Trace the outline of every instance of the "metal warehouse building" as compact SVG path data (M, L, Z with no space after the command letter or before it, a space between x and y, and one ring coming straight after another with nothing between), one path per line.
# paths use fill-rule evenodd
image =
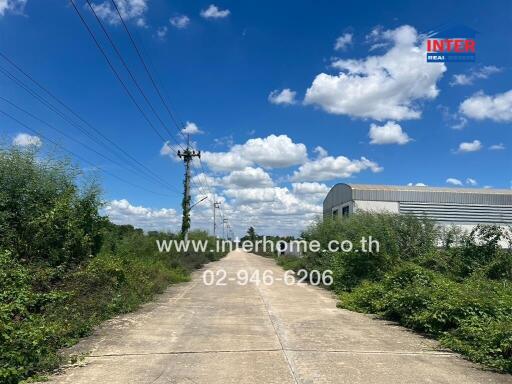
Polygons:
M455 188L444 188L409 186L397 186L350 184L339 183L335 185L328 193L323 204L323 217L348 215L359 210L411 214L431 218L439 223L448 225L455 224L470 229L477 224L489 224L512 225L512 190Z

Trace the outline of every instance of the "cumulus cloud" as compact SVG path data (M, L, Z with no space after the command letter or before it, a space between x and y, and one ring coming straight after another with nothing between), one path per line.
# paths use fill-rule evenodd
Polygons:
M166 142L165 142L160 150L160 154L164 156L167 156L174 152L173 148L170 145L168 141Z
M333 68L340 70L339 75L332 75L324 73L317 75L307 92L304 100L304 104L317 105L329 113L364 118L372 118L378 120L395 120L416 119L421 116L421 110L418 102L422 100L434 99L438 94L437 82L446 70L446 66L442 63L426 63L424 43L413 27L405 25L396 29L376 32L379 38L392 43L391 48L384 54L380 56L370 56L364 59L335 60L332 64Z
M411 139L406 133L402 131L402 127L398 124L392 121L390 121L383 125L384 126L379 126L375 124L371 124L369 134L370 140L371 138L370 144L375 144L379 145L386 144L396 144L403 145L408 143Z
M476 152L481 150L482 148L482 144L479 140L475 140L471 142L464 142L460 143L457 152L459 153Z
M279 105L282 104L286 105L295 104L296 102L296 92L288 88L284 89L280 91L278 90L274 90L269 94L268 99L270 103Z
M314 204L321 204L330 189L326 184L315 182L303 182L301 183L292 183L292 190L293 194L303 201L307 201Z
M459 107L460 113L469 118L480 120L489 119L498 122L512 122L512 90L509 91L491 96L486 94L481 91L475 94L461 103Z
M449 184L457 186L461 186L463 185L462 181L456 178L448 178L447 180L446 178L446 183Z
M125 21L135 20L137 26L143 27L147 26L144 17L148 7L148 0L116 0L117 6L121 15ZM117 12L110 0L106 0L98 4L92 3L92 7L97 15L102 19L113 25L118 25L121 21Z
M42 145L42 141L40 137L24 133L20 133L16 135L12 141L12 144L18 146L22 147L26 147L30 146L39 147Z
M313 151L317 154L317 158L320 159L326 157L328 154L327 150L320 146L316 146Z
M187 121L187 122L185 126L181 131L183 134L195 135L193 134L199 134L203 133L195 123Z
M118 200L113 200L107 203L104 209L105 212L114 223L121 224L130 224L136 227L145 229L146 230L176 230L177 224L181 222L181 215L178 214L175 209L167 208L154 209L141 206L135 206L125 199Z
M350 33L344 33L344 34L338 37L335 42L334 47L335 51L346 50L352 43L353 35Z
M210 152L206 151L202 154L202 158L207 165L212 169L216 171L226 171L239 170L252 165L256 164L266 168L283 168L295 165L302 164L307 158L307 150L305 145L301 143L295 143L286 135L281 135L277 136L273 134L265 138L259 138L249 139L246 143L234 145L229 152Z
M215 171L222 172L228 172L234 170L238 170L253 165L253 162L248 160L244 159L238 151L232 152L215 152L203 151L201 155L203 161L210 168Z
M179 29L183 29L187 27L188 26L190 22L190 18L188 16L184 15L177 15L170 18L169 21L171 25Z
M383 168L376 163L364 157L352 160L344 156L332 157L334 156L327 156L322 158L314 160L311 160L302 165L295 171L291 177L291 181L320 181L331 180L350 177L365 170L370 170L375 173L382 171Z
M352 160L343 156L331 157L324 148L318 146L313 149L314 158L309 159L306 146L301 143L296 143L287 135L270 135L266 137L249 139L245 143L233 145L227 152L202 152L202 159L206 166L202 173L194 175L192 179L192 201L197 201L207 195L222 202L224 216L236 218L235 230L241 235L249 225L255 226L259 233L296 234L322 214L322 202L329 190L328 186L321 181L326 180L347 177L363 171L379 172L382 168L376 163L364 157ZM212 212L211 204L204 203L197 206L193 210L192 224L194 228L210 229ZM294 166L291 177L280 176L275 180L269 170ZM172 155L174 152L168 143L162 147L162 153ZM291 185L286 184L291 181Z
M202 18L209 19L215 19L224 18L230 15L230 10L226 9L224 10L220 10L216 5L212 4L207 8L202 10L201 10L200 14Z
M27 0L0 0L0 16L2 16L8 13L20 14L23 13Z
M245 167L244 169L232 171L230 174L222 178L222 182L225 187L233 189L240 188L246 188L253 189L258 188L269 187L273 186L273 182L269 174L261 168Z
M501 68L496 67L491 65L492 66L484 66L479 68L473 69L470 73L466 74L454 74L450 83L451 86L468 85L472 85L476 79L486 79L492 75L501 72Z

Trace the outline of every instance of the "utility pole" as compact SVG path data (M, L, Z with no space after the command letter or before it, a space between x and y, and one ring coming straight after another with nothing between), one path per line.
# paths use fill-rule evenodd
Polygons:
M217 228L216 219L216 209L219 209L220 207L220 202L216 201L215 202L215 197L214 195L213 210L213 236L216 237L216 226Z
M186 240L190 227L190 204L191 200L190 193L190 162L196 157L200 158L201 152L197 151L191 149L189 143L189 136L187 136L187 145L186 149L182 153L179 149L177 153L178 157L183 159L185 167L184 192L183 196L182 205L183 212L181 233Z
M228 220L227 218L223 218L222 222L223 226L223 239L227 238L225 236L225 226L227 222L228 224Z

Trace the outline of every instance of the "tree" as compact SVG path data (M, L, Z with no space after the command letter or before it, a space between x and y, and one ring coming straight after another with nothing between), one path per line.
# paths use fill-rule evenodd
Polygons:
M255 242L257 238L257 235L255 230L254 227L250 226L247 231L247 237L251 242Z
M52 158L41 158L35 150L22 150L15 148L5 148L0 151L0 234L0 250L9 251L16 259L34 262L43 262L54 266L63 264L68 266L79 263L98 251L101 244L101 231L105 221L97 212L100 205L99 189L95 183L79 186L76 181L79 171L66 160L56 160Z

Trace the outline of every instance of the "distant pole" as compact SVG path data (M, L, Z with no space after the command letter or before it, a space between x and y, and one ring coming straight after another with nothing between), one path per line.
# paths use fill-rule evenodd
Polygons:
M186 149L182 153L179 149L177 153L179 158L183 159L185 167L184 191L183 195L182 206L183 212L181 232L182 236L186 239L190 228L190 204L191 200L190 193L190 163L193 159L194 156L200 158L200 151L196 151L191 149L189 143L189 136L187 136L187 145Z
M226 239L225 232L225 226L228 221L227 218L223 218L222 222L223 226L223 239Z
M220 202L215 201L215 197L214 195L213 208L213 236L216 237L216 226L217 228L216 219L216 210L220 208Z

